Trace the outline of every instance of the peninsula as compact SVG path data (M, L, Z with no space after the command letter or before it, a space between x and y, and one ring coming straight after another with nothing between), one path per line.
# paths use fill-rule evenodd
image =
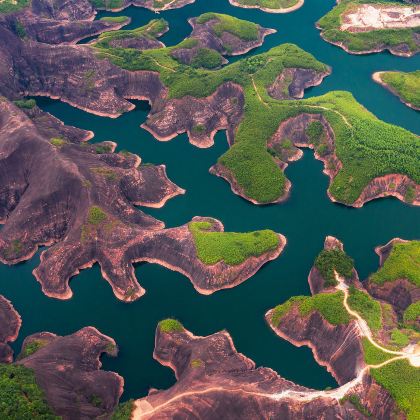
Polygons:
M416 110L420 110L420 70L408 73L395 71L389 71L375 72L372 76L373 80L383 86L396 96L398 96L401 101L408 106Z

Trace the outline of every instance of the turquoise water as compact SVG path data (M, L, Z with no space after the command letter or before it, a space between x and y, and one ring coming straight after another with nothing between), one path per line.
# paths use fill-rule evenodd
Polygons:
M378 259L372 248L397 236L408 239L420 238L420 210L391 198L374 201L359 209L351 209L330 202L326 194L328 179L322 173L322 164L314 159L312 152L306 151L303 158L287 168L287 175L293 184L292 196L285 204L261 207L254 206L232 194L227 183L209 174L208 169L227 148L225 133L219 133L212 148L203 150L191 146L184 134L167 143L160 143L139 127L146 117L149 108L145 103L137 102L135 110L115 120L94 116L59 102L44 99L38 101L42 108L69 124L95 131L95 141L116 140L120 149L127 149L138 154L147 162L166 164L169 178L188 191L186 195L174 198L162 209L145 209L148 213L164 221L168 227L186 223L195 215L210 216L220 219L228 230L242 231L270 228L287 236L288 244L283 254L276 260L263 267L256 275L240 286L208 296L199 295L185 277L153 264L141 264L136 267L137 278L148 293L136 303L125 304L116 300L109 286L101 277L98 266L84 271L70 282L75 295L69 302L45 298L31 272L39 264L39 254L29 262L12 267L0 266L0 293L11 299L24 320L21 333L14 347L18 351L24 337L37 331L49 331L66 335L88 325L93 325L116 340L121 349L118 358L104 358L104 369L117 371L126 381L124 399L145 395L150 387L166 388L176 381L172 372L152 359L155 327L158 321L169 316L177 318L196 335L206 335L225 328L230 332L237 348L261 366L271 367L288 379L304 385L322 389L336 384L325 369L317 365L308 348L296 348L273 334L264 321L264 315L267 310L296 294L308 294L307 276L315 257L321 249L326 235L333 235L342 240L348 253L354 258L361 277L365 278L377 268ZM386 53L363 56L353 56L324 42L314 26L315 21L333 6L333 0L308 0L302 9L288 15L274 15L231 7L226 0L211 1L197 0L196 4L160 14L170 22L171 31L162 38L169 45L177 43L191 32L186 19L210 10L227 13L278 29L256 53L283 42L294 42L334 68L333 73L322 85L311 90L308 95L318 95L334 89L350 90L360 102L379 117L420 134L420 121L418 113L404 106L400 101L370 80L373 71L394 69L409 70L420 68L420 58L399 58ZM131 28L144 24L157 15L142 9L130 8L118 14L132 16Z

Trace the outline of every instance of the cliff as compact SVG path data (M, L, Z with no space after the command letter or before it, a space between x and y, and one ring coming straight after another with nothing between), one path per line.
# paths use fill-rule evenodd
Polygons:
M11 363L13 359L13 350L9 347L8 343L15 341L18 335L20 328L21 324L21 320L20 316L9 301L0 295L0 363Z

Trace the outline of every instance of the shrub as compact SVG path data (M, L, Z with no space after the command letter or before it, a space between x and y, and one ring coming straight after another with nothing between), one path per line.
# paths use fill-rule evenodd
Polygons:
M166 319L159 322L158 327L161 332L168 333L180 332L184 331L184 327L183 326L178 320L172 319Z
M37 385L35 376L32 370L20 365L10 365L0 364L0 417L3 419L8 419L31 420L35 418L40 418L44 420L59 420L52 412L50 408L47 404L43 390Z
M36 106L36 102L35 99L23 99L21 100L17 100L13 101L14 104L20 108L25 109L31 109L35 107Z
M129 400L125 402L118 405L111 418L113 420L130 420L132 416L132 413L134 409L134 400Z
M338 248L335 248L330 250L322 250L321 252L317 257L314 264L315 266L320 272L325 282L325 286L328 287L334 286L337 284L334 271L335 271L341 276L347 278L351 278L353 274L354 262L346 253Z
M106 214L100 207L96 206L91 206L88 212L88 216L87 221L89 224L97 226L104 222L107 218Z
M377 284L382 285L386 282L401 279L407 279L417 287L420 287L420 271L418 267L420 266L420 241L409 241L411 242L396 243L394 244L390 254L380 269L375 273L371 275L369 281Z
M382 315L381 306L379 302L374 299L367 293L358 289L352 285L349 290L349 294L348 303L351 309L357 312L367 323L370 329L374 331L379 331L382 327Z
M216 232L209 231L212 225L208 222L190 222L189 228L193 236L198 258L204 263L208 265L212 265L222 261L229 265L237 265L242 263L249 258L253 256L258 256L276 249L279 243L279 239L276 233L270 230L265 230L246 233Z

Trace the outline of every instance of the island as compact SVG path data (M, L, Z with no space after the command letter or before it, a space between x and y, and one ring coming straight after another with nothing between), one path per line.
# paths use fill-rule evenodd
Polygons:
M255 9L259 9L265 12L272 13L288 13L298 9L303 6L305 0L229 0L230 4L237 7Z
M420 110L420 70L409 72L389 71L375 72L372 76L373 80L383 86L396 96L398 96L401 101L408 106L416 110Z
M417 390L420 377L420 318L418 272L417 268L420 261L419 242L396 239L376 250L381 258L379 270L362 283L351 259L338 239L327 236L323 249L316 258L308 278L313 296L295 296L265 313L267 323L279 337L297 346L309 346L317 362L331 373L339 385L337 389L315 390L293 383L269 368L257 367L253 361L237 351L229 332L221 331L205 337L194 335L177 319L163 319L156 328L154 358L174 371L178 382L166 390L151 389L148 396L119 403L123 390L123 379L113 372L102 372L99 357L103 352L116 357L118 349L115 341L90 326L66 337L44 332L27 337L17 358L0 363L0 380L15 408L24 412L36 401L36 411L49 416L58 415L64 418L109 416L115 419L168 419L185 415L203 418L234 418L245 410L249 418L281 417L287 419L325 416L364 419L371 417L380 419L397 418L415 419L420 401ZM386 283L403 283L408 278L414 288L410 286L411 303L404 311L395 301L395 291ZM16 319L21 319L8 301L6 306L0 306L0 320L4 319L3 313L10 313L9 320L14 329L14 340L21 324L16 325ZM191 228L195 235L211 227L205 222L196 222ZM376 282L375 297L371 292L371 282ZM218 256L201 255L203 259L212 258L217 261ZM231 263L238 262L233 253Z
M129 99L148 100L152 108L148 119L143 126L159 140L167 141L186 131L192 143L200 147L210 147L217 131L226 129L230 148L210 171L227 180L235 193L256 204L277 203L286 200L290 193L291 185L283 170L302 155L300 147L314 148L316 158L324 162L324 172L331 178L328 193L330 200L360 208L365 202L390 195L413 205L420 204L419 137L401 128L381 121L363 107L347 92L331 92L319 97L301 99L306 88L319 84L332 70L293 44L283 44L263 53L224 66L225 56L242 53L261 44L270 31L255 24L220 14L208 13L191 20L193 35L175 46L163 47L156 38L167 29L166 22L154 21L138 30L105 32L91 45L52 45L28 42L0 24L1 37L7 41L0 47L0 54L8 64L19 51L22 64L13 76L4 67L0 84L0 91L7 99L20 100L29 94L56 98L89 112L114 118L134 108ZM150 38L148 42L140 41L146 35Z
M420 50L420 7L416 4L372 2L368 0L340 0L334 8L317 22L317 26L321 31L321 36L327 41L342 48L352 54L367 54L387 50L395 55L407 57L417 54Z

